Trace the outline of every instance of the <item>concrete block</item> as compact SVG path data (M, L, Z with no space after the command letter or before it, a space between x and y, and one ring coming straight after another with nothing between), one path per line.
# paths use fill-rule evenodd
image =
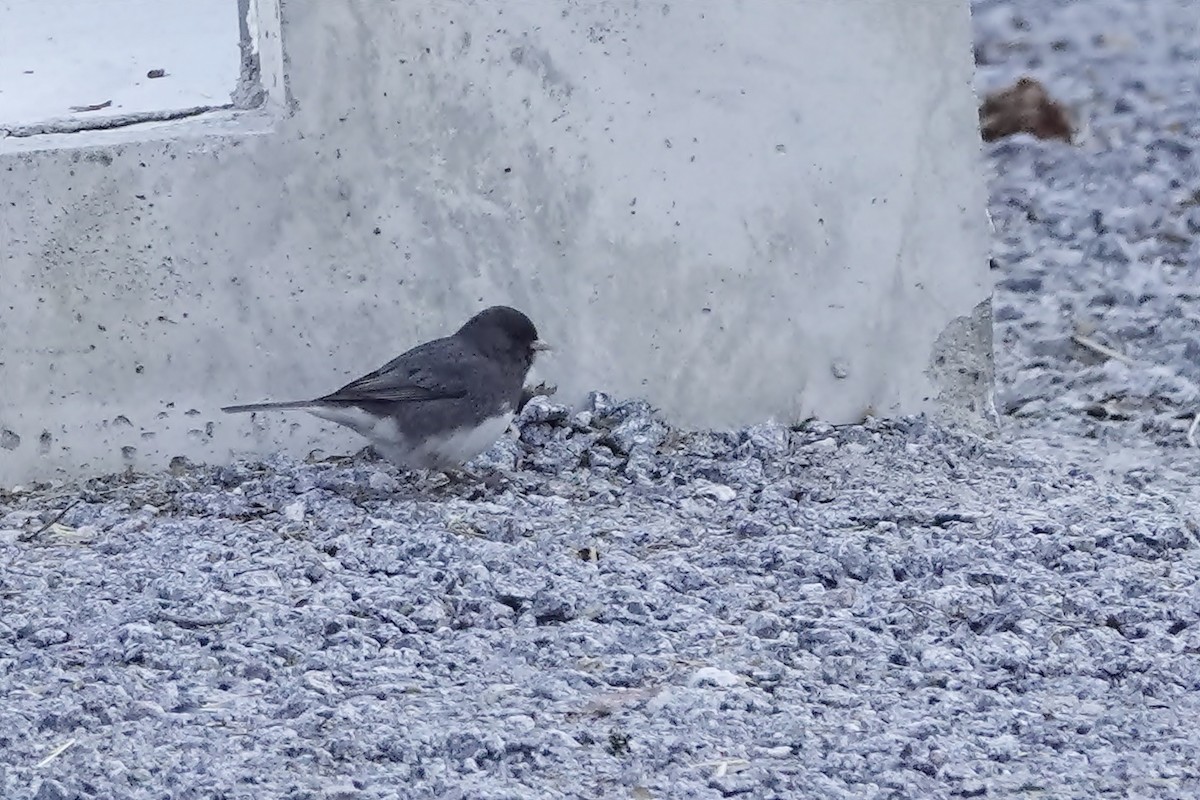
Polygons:
M68 134L0 138L0 483L164 466L176 454L212 462L271 450L345 452L363 443L308 416L226 417L221 404L322 394L426 338L447 333L485 304L508 303L526 311L558 349L538 373L573 401L592 388L648 398L678 425L715 427L817 416L835 422L929 410L978 419L991 405L991 344L985 213L967 0L807 0L803 2L520 0L326 0L283 4L278 72L264 65L265 104L174 122Z

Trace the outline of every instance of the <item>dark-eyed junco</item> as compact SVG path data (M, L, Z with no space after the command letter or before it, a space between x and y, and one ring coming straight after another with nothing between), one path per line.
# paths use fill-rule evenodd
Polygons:
M454 471L492 445L506 430L521 400L524 381L538 352L550 348L538 338L536 327L526 315L508 306L493 306L473 316L453 335L424 343L400 355L377 370L351 382L332 393L312 400L238 405L221 409L228 413L297 409L349 428L368 439L380 455L403 468Z

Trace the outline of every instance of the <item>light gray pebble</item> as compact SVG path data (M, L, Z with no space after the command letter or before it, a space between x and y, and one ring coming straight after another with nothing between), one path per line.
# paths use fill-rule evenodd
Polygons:
M36 791L33 796L35 800L70 800L73 795L60 783L52 779L45 779L40 782Z

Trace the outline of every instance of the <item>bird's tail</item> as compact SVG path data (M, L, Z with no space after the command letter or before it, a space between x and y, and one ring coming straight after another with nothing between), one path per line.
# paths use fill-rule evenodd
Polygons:
M286 402L273 402L228 406L221 409L224 413L239 413L252 412L266 410L285 410L308 409L314 407L315 404L311 401L288 401Z

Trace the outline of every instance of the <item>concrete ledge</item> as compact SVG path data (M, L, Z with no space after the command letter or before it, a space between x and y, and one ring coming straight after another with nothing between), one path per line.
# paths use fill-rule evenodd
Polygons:
M71 0L12 0L0 36L0 153L82 146L77 133L89 132L84 144L157 138L163 130L178 136L205 129L212 120L244 119L248 110L277 111L285 96L278 0L212 0L201 7L189 0L128 0L110 7L72 4ZM118 131L125 135L94 137L100 131ZM90 104L71 105L86 98Z
M555 14L521 0L433 0L403 3L333 0L283 6L283 67L290 95L266 130L144 140L78 139L0 156L4 299L0 301L0 482L162 466L174 455L218 462L240 454L358 447L360 442L306 417L280 415L257 427L216 410L228 402L313 395L374 367L419 340L443 334L482 306L503 301L526 310L560 350L540 371L570 400L595 387L648 398L681 425L725 427L766 419L798 420L814 415L836 422L949 407L977 416L990 405L990 318L983 193L966 0L772 3L560 3Z

